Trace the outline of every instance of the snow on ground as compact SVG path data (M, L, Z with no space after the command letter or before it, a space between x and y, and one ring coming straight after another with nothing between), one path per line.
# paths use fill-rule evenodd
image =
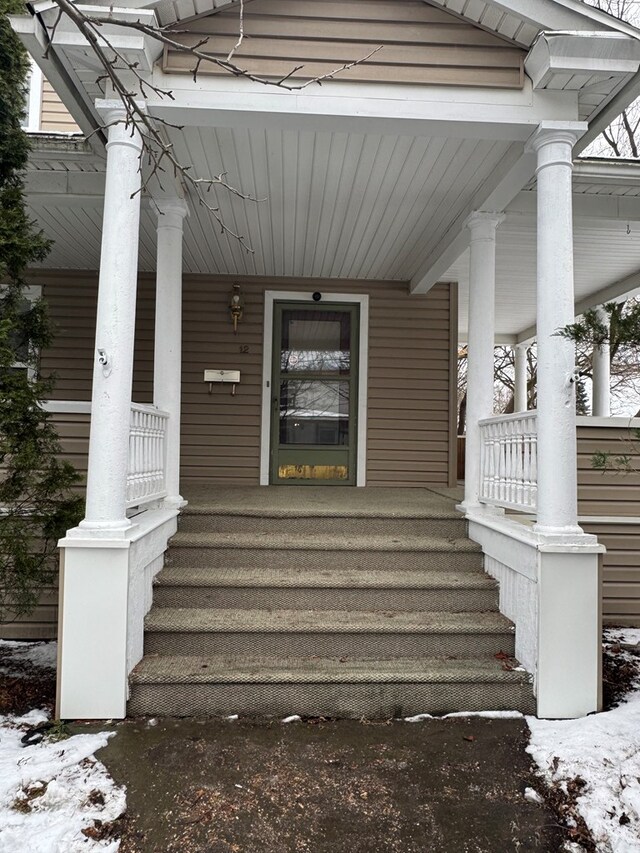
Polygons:
M13 669L12 664L26 663L34 667L45 669L55 669L57 664L57 642L34 642L30 643L15 641L0 640L0 654L4 658L6 654L6 660L0 667L0 673L6 673Z
M106 745L111 733L81 734L58 740L46 739L25 747L21 742L25 732L49 719L46 711L34 710L23 716L0 716L0 853L117 853L119 841L102 838L101 826L111 823L125 811L125 789L114 784L105 767L92 755ZM55 643L2 643L2 652L9 651L16 665L27 660L35 669L50 668L55 660ZM11 670L11 659L4 668Z
M591 831L598 850L604 853L638 853L640 849L640 680L617 708L576 720L553 721L527 717L531 738L528 749L548 784L558 784L566 790L567 783L579 776L586 783L577 799L577 809ZM640 638L640 631L621 629L609 632L609 639L618 638L623 643L635 644Z

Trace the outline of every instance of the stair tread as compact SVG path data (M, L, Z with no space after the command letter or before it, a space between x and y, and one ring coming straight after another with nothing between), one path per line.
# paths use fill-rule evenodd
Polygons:
M199 533L178 531L170 540L170 547L249 549L348 551L370 550L394 552L416 551L429 552L481 552L481 546L466 538L447 539L443 537L423 536L405 536L396 539L386 535L363 535L357 536L326 534L322 535L270 533L235 533L225 532Z
M513 624L499 612L461 612L455 613L420 611L372 611L227 609L205 608L165 608L153 607L145 619L146 631L192 633L210 632L293 633L411 633L430 634L443 633L466 634L503 634L513 632Z
M254 587L301 588L320 589L324 588L401 589L496 589L497 582L478 568L477 572L471 571L428 571L385 569L374 570L337 568L333 569L259 568L230 567L226 568L167 566L155 578L154 585L158 587L179 587L188 586L213 588L222 587Z
M146 655L131 673L131 681L135 684L180 684L249 683L404 683L453 682L485 683L502 682L518 684L529 683L529 675L522 669L505 669L496 659L436 658L406 659L398 658L381 660L370 659L305 657L246 657L179 655Z

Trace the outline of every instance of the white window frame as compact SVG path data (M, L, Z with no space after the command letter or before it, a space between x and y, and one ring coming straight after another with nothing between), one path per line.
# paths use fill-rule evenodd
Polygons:
M22 124L25 131L35 133L40 131L41 127L42 98L43 84L43 72L35 62L30 58L31 68L29 76L29 86L26 115L26 123Z
M42 297L42 286L38 285L29 285L24 288L23 295L32 304ZM19 368L27 369L29 378L32 379L35 377L35 371L33 367L23 362L16 362L12 364L12 368ZM0 287L0 292L4 288Z

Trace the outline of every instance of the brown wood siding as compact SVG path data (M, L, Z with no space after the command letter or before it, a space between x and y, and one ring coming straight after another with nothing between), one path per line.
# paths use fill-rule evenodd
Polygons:
M53 271L30 275L30 283L42 285L50 316L54 324L55 336L52 347L41 355L41 369L44 375L55 374L57 382L51 399L62 400L90 401L93 365L97 296L97 273L88 273ZM133 398L136 402L147 403L152 402L154 330L154 279L149 276L142 276L139 283L136 313L136 343L135 348Z
M632 456L632 466L636 471L640 470L640 444L633 440L629 429L625 426L593 426L579 423L577 428L578 440L578 481L579 513L581 517L597 517L604 520L590 522L580 521L586 532L595 534L607 550L603 560L603 619L606 624L640 626L640 521L640 474L604 473L593 469L591 461L594 452L605 452ZM607 518L630 518L628 523L606 522Z
M604 473L593 468L591 460L595 452L606 452L615 455L629 455L633 458L632 466L636 471L640 472L640 442L631 440L632 436L629 428L613 426L587 426L579 424L577 428L578 442L578 483L579 515L584 516L629 516L640 517L640 473L626 474L613 471Z
M184 278L182 417L182 477L256 485L259 481L264 305L264 290L343 292L370 295L367 458L368 485L399 485L448 484L451 480L455 437L449 428L451 416L451 341L450 318L455 292L449 285L438 285L426 296L409 296L406 284L398 283L248 279L192 275ZM52 348L42 355L42 372L55 372L58 378L53 399L90 400L97 286L96 274L54 272L31 277L34 284L41 284L58 332ZM138 402L152 401L153 350L153 277L141 276L139 288L133 398ZM204 368L241 369L241 382L232 398L228 386L214 386L211 396L203 379ZM245 314L234 336L228 310L231 282L240 281L245 295ZM69 452L82 452L75 436L68 435Z
M426 296L409 296L406 284L332 281L285 281L187 276L184 281L183 383L182 400L182 474L183 478L256 485L259 481L263 348L264 290L370 294L367 458L367 485L422 485L426 483L449 483L449 370L449 330L450 286L440 284ZM202 378L205 368L240 369L242 378L233 398L227 386L214 386L211 396ZM236 336L233 332L227 308L232 281L240 282L245 296L245 312Z
M58 593L57 584L43 590L38 604L34 611L9 623L0 623L0 639L55 639L57 635L58 607ZM83 477L78 486L79 490L84 491L87 465L90 415L82 413L51 413L51 421L55 424L62 449L61 458L72 463Z
M369 60L339 73L339 80L515 88L523 87L524 50L445 11L428 5L420 0L321 0L253 0L245 5L243 41L233 60L246 71L265 77L284 77L301 63L305 67L295 74L294 79L306 79L323 75L376 51ZM194 45L207 36L211 40L202 49L223 60L238 40L239 14L238 6L181 23L181 32L173 37L186 45ZM163 70L167 72L193 72L194 58L176 49L165 48ZM208 62L200 66L199 73L228 74Z
M599 542L605 546L607 550L603 560L603 620L605 624L640 627L640 524L611 524L603 522L580 522L585 532L597 535Z
M41 114L40 127L41 131L57 132L79 132L79 128L49 82L43 79Z

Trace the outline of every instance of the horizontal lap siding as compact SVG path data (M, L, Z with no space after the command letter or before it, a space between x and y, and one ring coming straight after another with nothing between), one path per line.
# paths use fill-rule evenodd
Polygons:
M438 285L426 296L409 296L406 285L398 283L246 279L193 275L183 279L182 474L183 478L254 485L259 481L263 344L264 290L274 290L370 294L369 389L367 447L369 485L399 485L448 484L450 467L451 368L449 319L454 313L449 285ZM90 401L97 289L96 274L52 272L31 277L34 284L41 284L57 333L52 347L41 355L42 371L58 375L53 399ZM152 401L154 313L153 277L142 276L139 283L133 398L138 402ZM78 416L56 415L65 451L80 471L86 471L86 436L79 434ZM202 373L208 368L241 370L241 381L233 398L229 386L214 386L210 395ZM240 281L245 298L245 314L234 336L228 308L231 283Z
M56 380L52 400L90 401L92 380L97 298L97 273L83 273L54 271L30 276L30 283L43 285L43 293L54 328L54 344L41 355L41 369L44 375L55 374ZM154 329L154 280L149 276L142 276L139 283L136 316L136 341L135 345L133 398L136 402L148 403L152 402Z
M57 577L56 584L43 590L38 604L32 612L9 623L0 623L0 639L55 639L57 635L58 607ZM61 458L73 464L82 476L77 488L83 492L86 480L90 414L64 413L52 413L50 419L56 428L62 451Z
M79 128L58 96L49 82L45 79L43 82L40 130L48 132L79 132Z
M298 80L321 76L374 53L366 61L340 72L340 80L522 88L524 50L447 12L428 5L420 0L347 0L254 0L244 8L244 38L234 57L234 62L251 73L268 77L283 77L300 64L305 66L294 75ZM207 36L211 40L200 49L220 59L224 59L239 39L239 15L237 7L184 22L174 39L192 47ZM194 59L186 53L166 47L162 67L167 72L193 72ZM203 63L198 73L226 74L214 65Z
M370 323L368 415L368 484L382 486L437 484L448 485L450 450L450 390L451 366L450 351L451 331L450 327L451 289L445 285L438 285L425 297L412 297L406 294L406 285L387 286L383 291L373 291L370 300Z
M640 524L634 520L640 517L640 474L604 473L593 469L591 459L595 452L609 452L615 455L631 455L634 469L640 469L640 453L637 442L632 445L629 430L623 427L603 427L578 425L578 474L580 515L594 517L629 517L630 523L580 522L586 532L595 534L607 550L603 560L603 620L610 624L640 626Z
M614 456L628 455L632 457L632 466L636 472L640 469L640 442L633 441L631 431L624 427L603 427L578 425L578 483L579 515L584 516L640 516L640 473L627 474L613 471L604 473L593 468L591 459L596 452L610 453Z
M259 482L263 347L264 290L303 291L321 290L329 301L331 293L370 294L368 441L367 485L422 485L426 483L447 484L449 473L450 369L449 286L437 286L428 296L410 297L406 285L393 283L276 281L188 276L184 279L182 431L182 474L183 478L254 485ZM241 381L233 398L228 386L214 386L210 396L202 374L208 368L241 370ZM245 299L245 312L234 336L228 309L231 283L240 281Z

